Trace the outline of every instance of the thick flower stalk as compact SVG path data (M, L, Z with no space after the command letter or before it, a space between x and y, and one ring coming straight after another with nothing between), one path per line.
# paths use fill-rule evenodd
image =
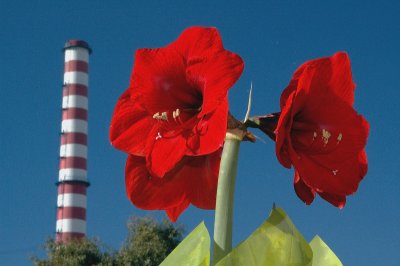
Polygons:
M214 241L213 264L215 264L228 254L232 249L232 231L233 221L234 195L240 144L243 141L248 141L255 142L255 136L250 132L248 132L246 126L231 115L230 113L228 116L228 130L225 139L219 172L214 227ZM250 91L248 113L250 112L251 104L251 88Z
M129 87L119 99L113 115L110 131L110 139L113 146L128 153L125 178L128 197L136 207L149 210L158 209L165 210L171 220L175 221L183 210L191 204L204 209L215 209L215 203L220 157L226 131L228 108L227 92L240 76L243 69L243 61L239 56L224 49L220 35L215 28L193 27L184 31L177 40L164 48L154 49L138 49L135 55L135 62Z
M225 256L232 250L232 234L233 218L234 196L239 150L240 144L246 134L244 130L237 128L228 130L226 136L221 161L218 184L216 206L214 226L214 241L213 264L215 264Z
M349 57L346 53L340 52L332 56L306 62L298 68L288 86L283 92L281 98L281 112L259 117L254 117L247 122L248 126L258 127L276 141L276 154L279 161L285 167L289 168L293 165L295 170L294 187L297 194L306 204L311 204L317 193L323 198L335 206L341 208L345 205L346 197L356 191L360 182L367 173L367 160L365 149L369 128L368 122L353 109L355 83L353 82Z

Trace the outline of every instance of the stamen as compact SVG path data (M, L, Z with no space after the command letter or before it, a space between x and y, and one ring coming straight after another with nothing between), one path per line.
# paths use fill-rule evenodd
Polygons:
M312 141L314 141L315 140L317 136L317 132L315 132L313 133L313 137Z
M328 144L329 140L330 136L331 138L331 133L328 131L324 129L322 129L322 137L324 144L325 147Z
M153 117L153 118L157 120L161 120L168 121L168 119L167 112L162 112L160 116L160 113L158 112L154 114Z
M158 111L157 114L156 112L153 116L153 119L157 119L158 120L160 116Z
M342 133L339 133L338 137L337 138L337 144L341 141L343 136Z
M176 119L180 114L180 110L178 109L175 110L177 111L173 111L173 117L176 121Z

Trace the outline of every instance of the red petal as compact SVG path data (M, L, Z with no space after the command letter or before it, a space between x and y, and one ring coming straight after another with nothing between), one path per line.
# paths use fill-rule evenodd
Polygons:
M284 90L281 95L280 100L280 107L282 111L286 107L284 106L290 107L292 104L292 99L288 102L287 102L291 94L295 94L298 87L298 82L302 75L308 63L304 63L306 64L303 64L295 71L289 84Z
M221 103L226 96L228 90L236 81L240 76L243 70L244 64L242 60L239 56L224 49L220 35L216 28L196 27L191 27L183 32L175 42L170 45L170 48L176 49L183 57L187 65L186 73L188 82L194 87L202 88L203 104L202 109L203 113L207 113L211 111Z
M158 49L138 49L135 56L135 64L132 75L131 82L132 91L139 99L139 100L151 115L157 112L168 111L179 109L198 109L202 104L202 93L199 88L187 82L186 73L186 63L176 50L170 48L162 48Z
M351 106L353 105L354 99L354 91L355 85L352 79L350 61L346 53L337 53L331 57L321 58L307 62L298 69L289 85L282 94L281 101L281 106L285 104L285 99L287 95L294 91L296 94L294 103L292 106L292 113L293 115L305 108L314 108L321 105L322 99L334 97L339 99Z
M203 155L212 153L219 149L223 144L226 133L227 127L228 100L226 97L215 111L207 114L203 117L192 131L193 135L189 140L194 143L188 143L189 149L185 155Z
M128 157L126 168L126 188L128 196L132 203L139 208L150 210L159 209L167 210L171 218L177 217L185 208L187 201L200 208L209 209L214 209L216 196L221 149L208 156L186 157L170 172L166 174L164 178L160 179L155 177L151 177L145 166L145 159L141 157L133 156Z
M143 157L134 156L130 155L127 160L125 172L126 189L128 197L135 206L142 209L150 210L171 208L180 204L185 199L184 188L184 184L178 179L164 179L160 180L156 178L153 178L147 170L145 160Z
M145 142L143 141L152 129L154 122L142 107L131 99L129 89L119 98L112 118L109 136L112 145L117 148L131 154L140 155L144 156Z
M349 158L341 162L335 162L323 161L317 156L305 156L295 163L295 167L299 172L305 182L311 187L320 192L325 192L333 194L337 194L348 195L353 193L357 190L359 183L363 177L360 172L359 162L358 162L357 158ZM336 169L330 165L335 164Z
M287 98L287 104L281 112L280 116L275 133L276 137L276 155L278 160L284 167L289 168L291 167L292 163L291 159L289 155L289 149L292 149L291 143L290 132L291 132L292 120L291 107L293 100L295 94L293 93Z
M344 196L332 194L321 192L323 193L318 193L321 197L333 205L341 209L345 206L346 202L346 197Z
M216 194L217 188L219 170L222 148L211 154L202 156L185 156L181 162L170 172L166 174L166 179L174 180L175 184L181 184L182 187L185 187L184 191L185 193L185 199L197 207L204 209L215 209ZM183 200L179 205L184 204Z
M186 143L186 139L180 134L173 137L167 138L163 136L161 132L157 132L158 135L154 137L154 140L148 140L154 143L153 144L148 153L146 159L147 163L147 167L152 174L153 175L159 177L164 177L165 173L169 172L182 158L185 154L187 150ZM150 135L149 138L153 138Z
M201 114L206 114L214 110L218 105L222 103L226 96L228 91L240 76L243 70L244 64L241 58L237 55L227 51L222 51L218 53L211 53L202 58L197 59L196 61L188 62L187 71L186 71L188 82L193 86L202 88L203 102Z
M188 183L188 188L190 192L188 196L192 204L199 208L206 209L215 209L216 196L217 190L218 178L219 170L222 148L213 153L208 155L203 156L189 157L191 160L187 164L181 171L180 175L192 176L191 180Z
M365 176L367 174L368 168L368 163L367 156L365 150L363 150L363 151L359 153L358 162L359 160L360 170L360 174L361 176Z
M316 194L314 190L305 183L304 182L297 171L295 171L294 185L295 191L299 198L308 205L310 205L313 201L315 197Z
M330 62L332 71L330 80L329 81L329 85L333 90L336 95L341 99L351 105L353 105L354 101L354 95L355 83L353 82L352 75L350 60L346 52L339 52L330 57Z
M216 28L212 28L202 27L194 26L196 27L191 27L183 31L176 41L171 44L170 46L177 50L188 62L196 58L204 56L204 54L211 54L223 50L223 45L222 40L218 31Z
M172 222L176 222L181 213L189 206L190 202L188 201L183 201L181 204L176 207L171 207L173 208L166 209L166 212L169 218Z

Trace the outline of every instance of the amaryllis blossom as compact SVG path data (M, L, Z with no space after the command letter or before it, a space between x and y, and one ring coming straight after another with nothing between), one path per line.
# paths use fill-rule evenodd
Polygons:
M322 198L341 209L345 204L346 196L356 191L360 182L367 173L367 157L364 149L366 144L369 128L368 122L353 109L355 83L353 83L350 62L347 54L342 51L331 56L306 62L297 69L288 86L283 92L281 98L281 112L253 119L263 131L276 140L276 154L279 161L283 166L289 168L293 165L295 170L294 185L297 195L307 204L311 204L317 192Z
M220 154L226 131L228 107L227 92L240 76L243 69L243 62L239 56L224 49L219 33L216 28L193 27L184 31L176 41L163 48L153 49L140 49L136 51L134 66L129 87L119 99L112 118L110 133L110 139L113 146L129 154L126 166L126 187L128 196L134 205L143 209L165 209L170 218L175 221L181 212L191 203L200 208L209 209L215 208L215 202Z

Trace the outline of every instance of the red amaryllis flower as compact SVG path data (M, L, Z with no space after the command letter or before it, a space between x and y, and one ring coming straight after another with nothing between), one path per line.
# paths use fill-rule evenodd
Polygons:
M295 72L289 85L283 92L281 98L281 112L261 117L257 117L255 121L264 132L276 140L276 152L279 162L288 169L293 165L295 169L294 185L297 195L307 204L311 204L317 192L322 198L341 209L345 204L347 196L356 191L360 182L367 172L367 158L364 148L366 144L369 128L368 122L353 109L354 93L355 85L352 79L350 61L346 53L341 52L329 57L309 61L300 66Z
M228 105L227 92L240 76L243 69L243 62L239 56L224 49L219 33L215 28L193 27L184 31L177 40L164 48L154 49L140 49L136 51L134 65L129 88L119 99L112 118L110 133L110 139L113 146L130 154L126 166L126 187L128 196L134 205L143 209L164 209L174 222L181 212L191 203L200 208L214 209L221 147L226 133Z

